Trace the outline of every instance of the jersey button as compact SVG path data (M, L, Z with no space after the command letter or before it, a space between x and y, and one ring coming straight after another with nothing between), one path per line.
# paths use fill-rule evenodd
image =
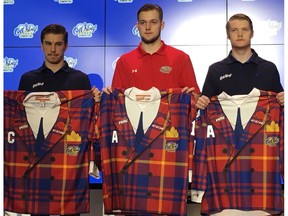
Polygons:
M123 189L119 189L119 194L122 195L124 194L124 190Z
M225 194L226 193L229 193L229 188L228 187L224 189Z

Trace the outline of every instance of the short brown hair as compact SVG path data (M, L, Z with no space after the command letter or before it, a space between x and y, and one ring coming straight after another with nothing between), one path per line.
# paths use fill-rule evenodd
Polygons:
M232 16L230 18L226 24L226 32L228 36L228 32L230 27L230 21L237 20L244 20L248 21L250 27L252 31L253 32L254 32L253 28L253 24L251 18L250 20L249 16L246 15L241 13L237 13L239 14L235 14Z
M141 12L146 11L156 10L158 12L160 21L162 22L163 20L163 11L161 7L159 5L155 4L146 4L144 5L138 10L137 15L137 19L139 22L139 16Z
M65 27L59 24L50 24L44 28L41 32L41 43L43 43L44 37L46 35L51 33L54 34L61 34L63 35L63 39L66 45L68 42L68 32L67 32Z

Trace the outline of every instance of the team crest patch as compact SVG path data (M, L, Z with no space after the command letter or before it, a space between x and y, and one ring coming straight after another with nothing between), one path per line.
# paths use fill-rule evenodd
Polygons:
M66 153L67 154L71 156L77 156L80 150L80 147L78 146L69 146L68 148L67 146Z
M176 152L177 148L178 148L178 144L176 142L170 141L172 142L167 142L165 145L165 151L170 152Z
M275 136L270 136L272 137L268 137L266 140L266 144L270 147L276 147L277 143L279 143L279 138Z
M72 131L69 136L69 134L66 135L66 141L69 142L81 142L81 136L77 133L74 131Z
M172 68L169 66L163 66L160 68L160 72L168 74L172 71Z
M166 139L169 140L165 145L165 151L170 152L176 152L177 148L178 148L178 144L175 141L179 139L179 134L177 130L173 125L170 129L171 130L166 131L165 134Z

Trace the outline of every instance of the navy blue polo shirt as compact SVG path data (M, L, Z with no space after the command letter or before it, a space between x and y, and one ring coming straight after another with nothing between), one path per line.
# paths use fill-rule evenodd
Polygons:
M78 70L69 67L66 61L65 64L60 70L55 73L46 67L45 63L38 69L27 72L22 75L20 81L19 85L18 90L23 90L35 92L51 91L70 90L91 90L91 84L89 80L88 75Z
M227 57L221 61L215 63L210 66L202 90L202 94L209 97L218 95L224 91L230 95L249 94L254 87L261 90L280 92L284 90L281 84L280 79L279 73L275 64L259 57L257 53L252 49L253 54L250 59L246 63L242 63L236 60L232 55L231 50Z

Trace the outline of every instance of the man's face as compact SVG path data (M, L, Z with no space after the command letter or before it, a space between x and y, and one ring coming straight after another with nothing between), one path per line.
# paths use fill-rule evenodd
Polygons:
M138 29L143 43L144 43L148 44L153 43L158 40L160 40L161 31L162 30L164 26L164 22L161 22L159 16L158 12L155 10L152 10L148 11L144 11L139 14L139 20L136 25Z
M243 48L250 47L252 36L253 38L253 32L251 29L247 20L236 20L238 19L230 21L230 27L228 31L228 38L229 38L231 42L231 46L234 48Z
M64 58L64 54L67 48L67 43L66 45L63 39L63 35L61 34L52 34L52 33L44 36L43 42L41 46L45 56L45 61L46 61L52 64L57 64L61 62Z

